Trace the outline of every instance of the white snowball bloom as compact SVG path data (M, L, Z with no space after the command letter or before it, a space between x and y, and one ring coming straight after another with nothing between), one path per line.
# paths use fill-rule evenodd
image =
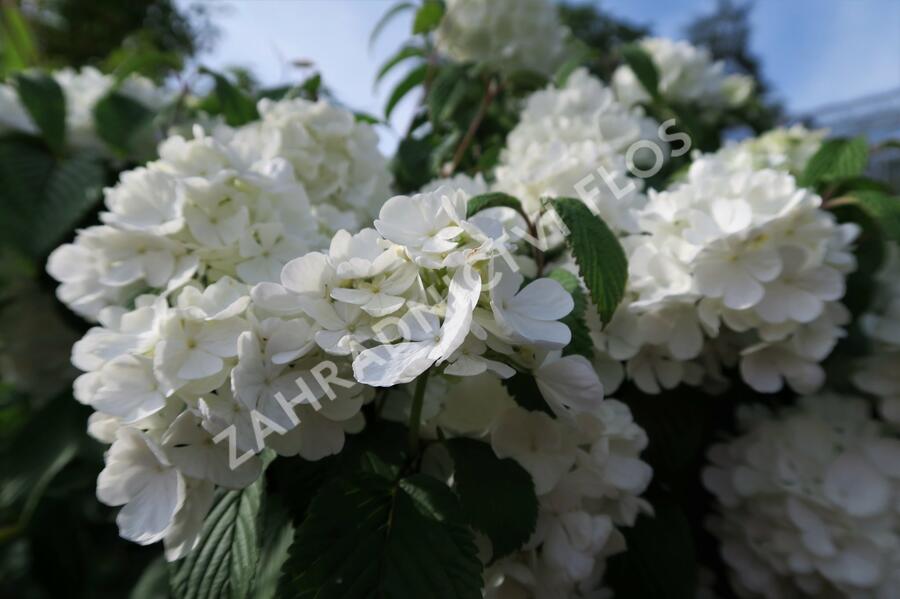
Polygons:
M442 186L435 191L411 196L396 196L384 204L373 229L366 229L353 236L343 230L334 236L328 253L313 252L287 263L281 274L281 283L260 283L252 290L253 304L276 315L304 315L315 327L316 344L330 355L352 355L354 378L367 386L386 387L411 382L433 366L453 376L473 376L489 371L506 378L516 371L503 361L485 357L487 350L498 351L527 370L539 366L511 355L515 346L526 345L550 349L565 346L571 335L566 325L557 321L573 309L572 297L554 280L538 279L521 290L522 276L501 263L512 259L511 244L501 222L486 215L466 219L467 194L461 190Z
M797 175L803 172L809 159L818 151L827 133L826 130L810 130L799 124L786 128L776 128L757 137L745 139L740 142L729 142L715 154L733 169L775 169L785 170Z
M616 400L597 401L575 419L554 419L541 412L529 412L515 405L498 415L490 432L491 443L498 456L514 458L532 475L539 498L540 510L536 532L522 550L491 565L486 574L486 596L491 598L520 597L550 598L591 596L599 586L605 569L606 557L626 549L620 527L633 525L638 513L651 510L640 496L649 483L653 471L638 457L648 442L644 431L635 424L627 407Z
M710 528L720 539L723 559L731 568L732 581L742 596L776 599L801 596L885 599L895 594L900 561L900 515L895 508L900 497L900 441L890 429L872 416L865 401L851 396L823 395L803 397L798 406L773 414L760 409L743 414L741 437L710 449L711 464L703 472L704 485L719 499L718 514L709 520Z
M639 42L641 48L649 55L659 74L659 93L669 101L711 109L721 109L739 106L748 99L753 90L753 79L744 75L726 75L723 61L713 62L708 50L696 47L684 41L676 41L665 38L645 38ZM650 98L635 74L628 65L622 65L614 72L612 84L620 101L628 106L648 102Z
M195 126L192 139L173 135L159 146L160 159L122 175L117 185L105 191L106 211L100 215L104 225L79 231L74 242L55 249L48 262L48 272L61 283L57 296L78 313L93 319L105 305L123 305L142 290L171 291L191 280L214 281L227 275L248 284L278 280L283 266L293 258L324 246L342 222L355 229L370 221L389 194L390 177L384 157L378 152L376 135L370 126L355 122L352 113L326 104L292 100L276 103L264 101L260 104L262 119L234 130L220 124L210 135Z
M341 228L358 229L368 224L388 196L391 182L386 159L379 151L377 135L370 125L357 121L352 113L322 100L315 102L297 98L276 102L264 99L259 103L260 121L249 124L236 132L232 144L248 163L263 159L283 158L291 164L298 180L305 190L313 207L319 211L324 230L330 233Z
M729 346L728 365L738 362L743 380L759 392L777 392L786 383L798 392L813 392L825 379L819 363L828 356L849 322L849 314L839 302L845 293L845 276L856 267L851 247L859 228L852 224L838 224L832 214L820 209L821 199L810 191L798 187L793 177L786 171L735 166L715 155L697 157L684 179L662 192L652 191L638 219L642 232L623 241L629 258L629 288L625 300L606 329L593 335L601 350L614 360L626 360L626 372L644 392L655 393L682 383L700 384L718 376L724 357L719 354L724 344Z
M527 99L518 124L510 133L496 170L496 188L519 198L528 213L538 213L542 197L579 197L616 231L636 232L635 211L645 202L640 190L640 181L630 178L626 163L626 155L631 144L645 138L649 129L655 130L655 125L637 109L628 109L616 100L611 90L584 69L578 69L570 75L563 88L550 87L534 93Z
M557 10L553 3L546 0L447 0L446 10L437 32L437 43L440 51L459 61L484 62L504 72L533 71L545 74L552 74L565 58L565 46L569 31L560 23Z

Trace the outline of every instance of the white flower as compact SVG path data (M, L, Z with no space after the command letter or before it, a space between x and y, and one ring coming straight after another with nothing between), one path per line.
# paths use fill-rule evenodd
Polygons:
M733 169L761 169L768 168L785 170L797 175L802 174L808 161L819 149L827 133L827 130L809 130L799 124L786 128L776 128L757 137L747 139L740 142L727 142L715 155Z
M796 390L809 393L824 382L824 372L818 364L828 356L850 318L841 304L847 274L856 267L850 247L859 230L854 224L837 225L833 215L820 209L821 198L798 186L789 172L730 165L719 156L700 156L692 164L685 178L663 192L652 192L638 219L643 233L623 239L629 259L629 289L612 322L595 339L612 359L627 360L626 372L644 392L655 393L682 383L722 385L721 367L740 360L741 377L757 391L769 393L780 390L785 381Z
M535 492L541 495L547 493L556 485L575 462L575 443L573 438L567 434L563 425L546 414L539 412L531 412L515 407L508 410L498 417L491 430L491 445L499 458L512 457L524 467L531 475L535 485Z
M355 122L351 113L322 102L314 104L298 99L277 103L261 102L262 119L235 130L220 125L210 134L195 125L192 139L174 135L159 145L160 159L122 175L117 185L104 191L107 211L100 214L105 225L80 231L74 242L57 249L48 261L48 272L62 283L57 293L61 300L91 319L106 305L124 305L129 298L148 288L171 291L191 280L214 281L226 275L248 284L277 281L283 266L293 258L325 247L338 222L347 221L354 230L371 219L388 195L389 173L370 126Z
M545 74L551 74L564 59L565 42L569 31L559 23L556 6L545 0L449 0L437 34L438 49L457 60L462 61L484 62L505 72L526 71L536 71Z
M799 406L771 414L757 407L756 413L742 412L742 435L710 450L711 465L702 472L705 485L719 499L718 515L709 521L710 529L720 538L723 558L730 567L733 583L741 594L771 598L837 596L859 598L890 597L896 589L896 573L900 560L900 516L895 508L900 495L900 444L885 425L872 417L864 400L850 396L824 395L801 398Z
M97 496L103 503L113 506L123 506L117 517L120 534L125 538L144 545L162 540L171 529L175 516L185 501L185 480L181 473L170 464L159 447L142 432L124 426L117 431L116 439L106 455L106 464L97 481Z
M739 106L748 99L753 89L753 82L750 77L742 75L726 75L722 61L713 62L708 51L704 48L695 47L684 41L675 41L664 38L645 38L638 43L652 60L659 74L658 92L668 100L676 103L695 104L700 107L718 109ZM629 106L650 101L649 96L637 77L628 65L622 65L613 74L613 86L621 102Z
M512 338L528 343L557 348L565 347L571 341L571 332L565 324L557 321L573 311L574 303L571 296L557 281L547 278L538 279L520 289L524 278L519 272L514 271L503 261L495 262L495 269L493 274L494 284L491 290L491 307L494 315L499 323L510 331Z
M166 432L162 439L162 449L170 463L180 471L184 476L208 481L220 486L231 489L240 489L252 484L261 474L261 461L256 455L233 470L229 463L229 447L226 441L215 443L208 432L202 428L200 419L188 410L178 416Z
M643 204L639 180L629 178L625 156L631 144L645 137L646 130L656 128L637 110L631 110L617 102L612 92L583 68L572 73L563 88L550 87L534 93L527 99L518 124L510 133L496 172L496 188L520 199L530 215L539 211L542 197L576 197L581 199L616 231L635 232L635 210Z

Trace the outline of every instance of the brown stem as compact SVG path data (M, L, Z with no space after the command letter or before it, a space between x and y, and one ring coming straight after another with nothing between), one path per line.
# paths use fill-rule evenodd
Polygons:
M500 86L494 79L490 79L487 86L486 92L482 99L477 112L470 123L466 132L455 152L451 163L443 169L442 176L447 177L451 176L459 165L472 142L490 106L500 90Z

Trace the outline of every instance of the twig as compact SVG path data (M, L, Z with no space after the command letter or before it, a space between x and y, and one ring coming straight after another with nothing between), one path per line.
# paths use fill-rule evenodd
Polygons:
M491 104L499 92L500 88L499 84L492 78L488 83L486 92L482 99L477 112L470 123L466 132L455 152L451 163L444 168L442 172L442 177L449 177L454 173L472 142Z

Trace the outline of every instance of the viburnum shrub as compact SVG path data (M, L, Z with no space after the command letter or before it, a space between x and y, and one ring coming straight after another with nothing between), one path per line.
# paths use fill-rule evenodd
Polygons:
M93 409L87 432L108 446L96 496L117 511L120 536L143 545L163 543L174 597L499 598L697 597L698 586L731 583L740 596L891 598L900 593L900 310L897 289L898 200L885 185L864 176L870 149L864 139L844 139L796 126L721 145L722 127L744 123L760 103L751 77L731 74L704 49L656 37L618 47L611 81L601 80L592 49L574 43L550 1L426 0L421 5L399 4L388 16L413 9L414 36L380 71L409 67L390 95L386 115L413 89L422 95L392 160L381 154L374 119L350 111L318 91L319 81L256 101L217 73L212 98L173 120L152 161L134 159L132 139L108 127L125 105L156 107L172 98L137 77L113 83L91 70L25 77L0 89L0 126L26 134L50 136L61 153L97 152L137 163L103 191L104 211L48 256L59 300L94 325L72 350L75 399ZM41 100L65 108L62 127L41 113Z

